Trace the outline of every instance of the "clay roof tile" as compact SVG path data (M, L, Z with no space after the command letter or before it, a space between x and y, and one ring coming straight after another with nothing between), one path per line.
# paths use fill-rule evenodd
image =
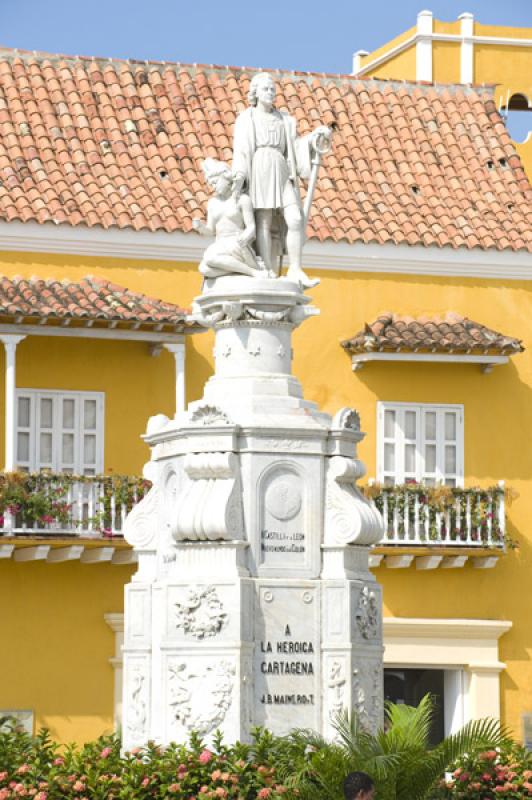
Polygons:
M140 321L146 323L165 323L173 327L181 328L187 325L187 311L173 304L156 299L111 283L101 278L88 277L77 283L66 280L59 282L53 279L46 280L32 276L29 280L16 276L11 279L3 277L0 283L0 317L4 319L20 315L53 318L70 317L74 320L100 319L111 322L130 321Z
M446 311L443 318L435 315L421 315L416 318L385 312L371 323L365 323L364 328L352 337L340 343L351 354L366 352L368 349L390 351L409 351L428 350L442 353L457 352L465 353L482 351L492 354L512 354L521 352L524 348L521 341L501 333L451 311Z
M0 58L0 218L76 224L129 227L139 230L190 230L192 215L204 213L207 197L201 173L201 160L208 155L229 160L235 112L244 109L252 70L245 69L115 61L14 52L4 48ZM333 149L320 173L310 235L322 240L387 242L490 249L532 250L530 227L532 191L489 90L355 79L346 76L277 72L278 104L298 118L299 132L304 134L320 122L336 126ZM366 198L352 199L362 185Z

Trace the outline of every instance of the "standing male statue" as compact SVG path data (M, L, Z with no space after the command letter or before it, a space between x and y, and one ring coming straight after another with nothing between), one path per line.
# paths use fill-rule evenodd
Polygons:
M299 178L310 179L313 165L319 165L316 155L328 149L332 131L322 125L305 137L297 137L295 120L287 114L274 109L276 91L273 79L268 73L259 73L251 80L248 98L250 107L238 115L235 125L233 159L234 193L237 198L243 190L248 193L255 213L256 231L255 249L267 269L279 274L282 254L286 248L289 263L287 277L307 289L319 283L319 279L312 280L304 272L301 265L302 250L305 239L306 218L303 212L298 184Z

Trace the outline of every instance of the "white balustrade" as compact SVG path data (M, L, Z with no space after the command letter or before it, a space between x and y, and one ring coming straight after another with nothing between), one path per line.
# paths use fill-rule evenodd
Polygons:
M385 523L385 535L380 544L459 547L504 548L506 528L504 490L504 482L499 482L497 489L483 490L453 490L454 496L445 501L431 501L430 490L425 494L419 489L383 488L380 494L374 499L383 515Z
M24 523L22 512L12 513L6 509L0 517L0 536L75 536L81 538L99 538L103 536L121 536L125 519L130 510L144 495L146 490L138 484L132 483L130 492L124 493L121 488L123 484L122 479L102 478L97 477L86 477L81 481L69 480L65 494L56 498L58 503L65 503L69 508L66 522L56 521L47 523L39 522ZM60 476L57 480L44 479L40 490L48 491L51 495L63 486ZM130 498L126 503L124 499L125 494L129 494Z
M415 490L383 488L380 495L375 499L385 520L385 535L380 544L461 547L490 547L503 548L506 528L504 492L504 483L499 481L498 488L489 492L485 490L465 490L463 495L455 491L454 500L442 507L430 502L430 495ZM119 478L114 486L113 479L95 477L77 481L69 481L66 493L57 499L70 507L67 524L61 522L24 524L20 515L5 511L0 519L0 536L65 535L87 538L121 535L126 515L145 493L139 484L132 483L129 503L124 502L124 492L118 490ZM61 487L61 478L53 482L49 480L42 483L51 493Z

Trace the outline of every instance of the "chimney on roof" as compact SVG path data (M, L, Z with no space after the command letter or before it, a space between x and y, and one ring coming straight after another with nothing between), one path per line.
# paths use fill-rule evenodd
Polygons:
M353 54L352 69L352 74L355 75L360 71L362 64L362 58L370 54L368 51L362 49L357 51Z

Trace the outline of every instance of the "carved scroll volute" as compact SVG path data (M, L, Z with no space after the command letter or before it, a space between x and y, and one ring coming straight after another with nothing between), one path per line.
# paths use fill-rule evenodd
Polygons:
M137 551L156 551L157 541L160 500L160 490L156 482L157 467L153 462L149 462L144 467L143 474L146 479L152 481L153 485L140 502L136 504L128 515L124 523L123 534L126 541Z
M330 459L327 472L324 544L345 546L347 544L370 545L379 541L384 533L383 518L373 503L365 498L355 485L355 481L365 474L365 468L361 461L340 456L335 456Z
M231 540L244 538L242 505L238 457L232 453L187 454L184 464L186 478L177 501L177 515L173 535L176 540Z

